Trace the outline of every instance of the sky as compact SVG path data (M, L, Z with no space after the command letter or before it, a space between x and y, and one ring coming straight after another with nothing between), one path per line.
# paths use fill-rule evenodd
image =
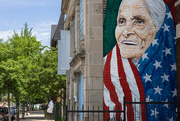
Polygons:
M8 37L12 37L14 33L14 31L20 34L21 29L24 28L24 25L27 21L28 27L29 29L33 27L32 33L36 36L38 41L41 41L42 45L46 46L50 46L51 26L52 25L58 24L59 16L60 18L61 8L61 0L0 0L0 39L3 39L4 41L8 40Z

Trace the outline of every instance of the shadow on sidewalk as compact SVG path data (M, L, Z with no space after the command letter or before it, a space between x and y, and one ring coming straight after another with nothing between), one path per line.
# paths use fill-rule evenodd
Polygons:
M24 119L22 119L22 115L19 116L20 120L21 121L41 121L39 120L46 121L55 121L53 120L45 120L44 111L42 110L34 110L36 111L31 111L31 113L27 113L26 111ZM14 121L16 121L15 119Z

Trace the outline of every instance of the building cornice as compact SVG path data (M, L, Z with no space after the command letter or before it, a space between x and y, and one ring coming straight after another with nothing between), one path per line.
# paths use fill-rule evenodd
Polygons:
M70 66L74 67L79 61L84 61L85 59L85 53L77 53L71 61L70 64Z
M69 0L62 0L61 5L61 9L62 13L66 14L68 7L67 9L69 2Z

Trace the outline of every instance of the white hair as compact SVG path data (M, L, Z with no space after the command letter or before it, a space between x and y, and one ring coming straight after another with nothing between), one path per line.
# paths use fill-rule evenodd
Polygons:
M165 16L166 12L166 7L164 2L162 1L164 0L144 0L146 1L146 5L151 15L153 22L157 29L158 30L159 30L164 21ZM119 10L120 10L122 3L126 0L122 0L121 4L120 5Z

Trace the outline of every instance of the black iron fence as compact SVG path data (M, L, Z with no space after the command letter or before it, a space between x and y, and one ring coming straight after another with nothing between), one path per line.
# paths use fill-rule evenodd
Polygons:
M85 110L83 104L82 106L82 110L79 110L79 107L71 107L66 106L66 121L110 121L180 121L180 112L179 108L180 104L179 101L167 102L129 102L124 98L122 109L122 110L111 111L107 111L102 109L101 110L99 106L97 107L92 106L90 110L90 107L86 107L86 109ZM146 112L146 116L142 116L139 112L135 110L141 109L141 114L142 112ZM107 119L107 114L109 114L109 116ZM131 108L133 108L133 112L130 111L132 111ZM116 115L119 114L118 116Z

